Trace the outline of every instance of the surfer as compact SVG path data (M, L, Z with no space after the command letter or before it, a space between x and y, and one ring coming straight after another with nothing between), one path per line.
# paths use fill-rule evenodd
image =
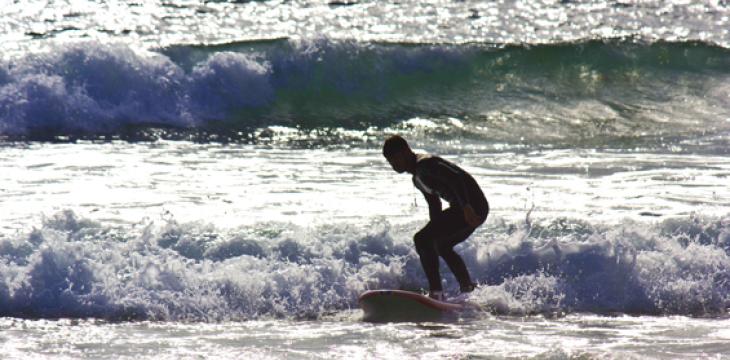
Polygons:
M489 205L482 191L472 176L456 165L439 157L426 154L415 154L405 139L396 134L386 139L383 148L383 154L394 170L399 173L407 172L413 175L412 179L415 187L422 192L428 204L430 220L427 225L414 235L415 246L430 287L429 296L440 300L444 299L439 268L439 255L444 260L459 282L461 294L470 292L477 286L472 281L464 261L454 250L454 246L467 239L479 225L485 221L489 211ZM451 205L446 210L442 210L441 198L445 200Z

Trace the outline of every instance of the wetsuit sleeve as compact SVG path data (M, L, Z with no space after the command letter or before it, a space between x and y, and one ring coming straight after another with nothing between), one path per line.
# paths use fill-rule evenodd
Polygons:
M429 194L425 192L421 191L423 194L428 204L429 210L429 218L432 220L436 218L441 212L442 208L442 204L440 198L436 195Z
M439 158L434 161L429 163L428 170L428 175L433 177L440 182L451 189L455 197L459 207L464 208L468 203L467 198L468 200L467 179L467 175L464 170Z

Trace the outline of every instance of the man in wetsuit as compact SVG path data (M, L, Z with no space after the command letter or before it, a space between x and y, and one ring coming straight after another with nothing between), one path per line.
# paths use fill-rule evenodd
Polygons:
M472 281L463 259L453 250L454 246L468 238L478 226L485 221L489 211L489 205L480 188L472 176L454 164L439 157L423 154L414 154L405 139L397 135L387 138L383 147L383 154L394 170L399 173L407 172L413 175L413 183L423 194L428 204L430 220L426 226L414 235L415 246L430 287L429 296L440 300L444 299L439 268L439 255L444 260L459 282L461 293L469 293L477 286ZM450 203L449 209L442 210L441 198Z

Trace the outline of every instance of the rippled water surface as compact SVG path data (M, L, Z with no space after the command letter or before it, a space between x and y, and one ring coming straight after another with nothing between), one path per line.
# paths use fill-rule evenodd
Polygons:
M226 358L243 356L257 358L358 358L406 359L471 358L652 358L669 359L698 356L720 359L728 350L727 320L707 321L683 318L569 316L562 319L533 318L520 320L499 318L443 323L362 325L350 320L324 320L315 322L253 321L242 323L198 324L164 323L110 324L81 321L42 321L2 320L4 343L2 347L8 359L25 358L29 344L23 336L33 336L34 354L53 357L95 358L112 356L116 358ZM26 330L21 333L16 330L20 325Z
M724 358L730 353L727 317L730 306L730 84L730 7L726 1L594 1L37 1L9 2L0 8L0 348L6 358L442 358ZM440 323L362 323L357 297L367 289L394 288L420 291L427 285L411 238L427 221L427 206L408 176L395 174L379 152L384 137L395 132L405 136L417 151L438 154L469 171L483 188L492 209L487 222L457 248L480 286L469 299L477 308ZM457 293L454 277L444 267L444 287L449 294Z

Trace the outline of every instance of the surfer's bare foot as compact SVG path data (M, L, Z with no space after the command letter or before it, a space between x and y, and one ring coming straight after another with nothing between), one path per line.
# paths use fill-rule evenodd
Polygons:
M477 284L476 283L472 283L466 286L461 286L460 289L460 293L469 293L473 291L477 286Z
M443 301L445 300L445 296L443 292L444 291L429 291L429 292L428 296L433 299L441 301Z

